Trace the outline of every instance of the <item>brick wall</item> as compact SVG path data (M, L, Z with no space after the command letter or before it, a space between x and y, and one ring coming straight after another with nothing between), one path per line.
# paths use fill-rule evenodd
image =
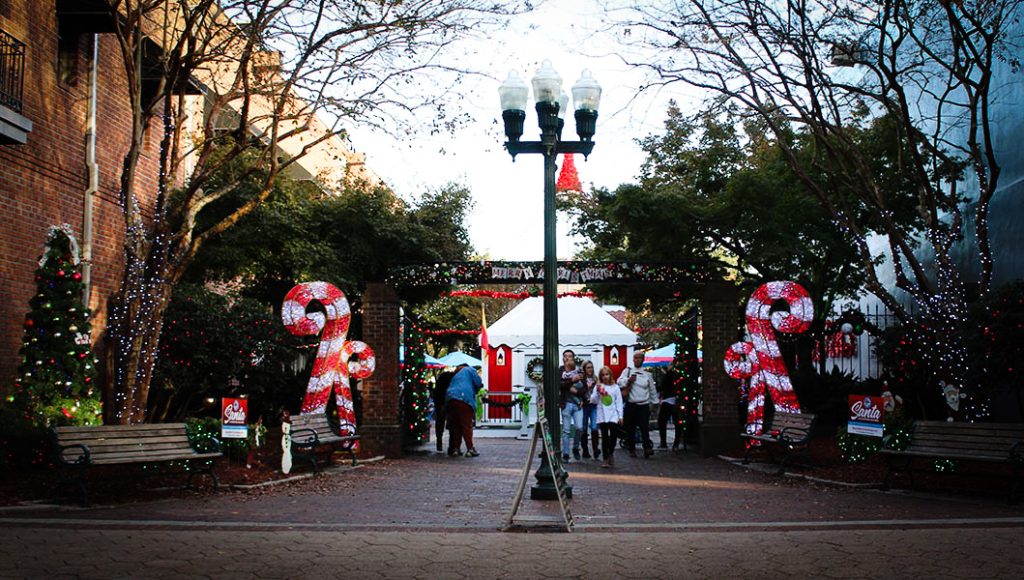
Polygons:
M398 297L392 289L383 284L370 283L363 295L363 316L362 339L375 351L376 367L374 374L363 382L362 388L363 404L360 431L362 451L366 456L383 455L387 457L399 457L401 453L401 430L398 421L399 402L398 397L399 371L399 326L400 314Z
M77 82L72 85L60 84L57 77L57 22L54 0L8 0L12 9L0 13L0 28L26 44L24 99L23 115L34 124L26 145L0 147L0 294L0 392L8 388L18 365L23 323L29 300L35 290L34 273L49 226L68 222L81 242L87 172L85 162L85 143L88 85L88 60L91 54L91 35L81 34L77 62ZM94 197L92 295L90 307L94 310L93 340L99 337L106 320L106 302L118 286L122 260L123 219L117 201L121 163L130 141L130 111L124 74L115 37L101 34L97 110L97 160L100 172L100 192ZM158 137L153 134L140 164L139 192L155 192Z
M704 456L715 455L740 445L739 433L741 428L737 410L738 398L736 381L728 376L724 369L724 353L729 346L740 339L741 318L738 303L738 293L733 285L712 283L706 287L701 298L701 312L703 363L701 368L703 404L703 422L701 426L701 451Z

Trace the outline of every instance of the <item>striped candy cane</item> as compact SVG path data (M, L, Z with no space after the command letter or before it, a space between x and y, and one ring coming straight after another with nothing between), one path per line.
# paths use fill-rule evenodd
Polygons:
M791 383L775 337L775 330L787 333L801 333L808 329L813 318L813 304L806 290L795 282L770 282L759 287L753 294L748 302L746 310L746 325L751 341L735 343L725 353L725 369L732 378L751 378L748 400L747 433L756 435L762 433L766 390L770 394L775 412L800 412L800 407ZM789 307L789 311L771 311L772 304L779 299L785 300Z
M302 414L324 413L331 392L335 394L341 431L343 435L355 433L355 417L350 387L349 378L363 379L371 375L375 367L375 357L369 346L359 341L346 341L350 320L350 307L344 293L329 283L321 282L310 282L297 285L286 294L282 310L282 317L285 327L296 336L320 334L320 344L302 407ZM314 299L323 305L325 312L306 312L309 305Z

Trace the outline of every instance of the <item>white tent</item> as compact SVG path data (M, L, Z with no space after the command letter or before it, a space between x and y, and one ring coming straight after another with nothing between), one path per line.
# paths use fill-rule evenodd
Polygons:
M576 297L563 297L558 299L559 350L619 345L632 346L637 342L636 334L588 298ZM543 348L543 297L529 297L487 328L489 346L506 345L514 349Z
M529 368L543 357L543 297L532 297L526 299L490 326L487 331L489 348L487 364L484 369L486 386L493 392L509 392L513 395L540 386L540 381L532 378ZM630 358L637 335L588 298L564 297L558 299L559 354L566 349L572 349L580 360L593 362L596 368L606 365L613 367L613 373L620 371ZM488 418L500 416L498 411L488 411Z

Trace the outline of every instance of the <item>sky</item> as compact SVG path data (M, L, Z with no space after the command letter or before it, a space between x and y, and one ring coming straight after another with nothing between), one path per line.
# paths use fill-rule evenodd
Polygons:
M467 96L458 104L477 120L452 135L398 137L357 127L352 130L353 149L366 154L367 164L406 200L451 182L469 187L475 204L467 223L475 253L499 260L543 260L543 155L519 155L514 163L503 147L504 139L497 88L513 67L528 83L543 59L550 59L561 76L567 93L584 68L590 68L603 90L593 152L587 161L577 155L576 166L585 190L592 186L612 188L634 181L645 158L636 140L661 130L669 98L687 100L682 86L638 94L638 88L645 83L645 73L624 65L614 53L614 41L597 34L602 27L602 16L593 0L551 0L529 14L514 17L506 28L469 46L472 68L489 72L493 78L475 77L463 89ZM559 259L571 258L582 240L569 237L569 216L559 215L557 253ZM524 140L538 140L537 119L532 107L527 112ZM565 139L576 139L574 123L570 113L565 130Z

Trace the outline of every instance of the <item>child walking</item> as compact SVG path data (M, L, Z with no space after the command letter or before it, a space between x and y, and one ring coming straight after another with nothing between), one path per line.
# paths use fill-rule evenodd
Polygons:
M597 420L601 433L601 441L605 459L600 467L609 468L614 465L614 456L615 444L618 439L617 434L618 429L623 423L623 402L621 392L613 377L612 370L607 366L603 366L599 372L597 387L592 391L590 399L597 407Z

